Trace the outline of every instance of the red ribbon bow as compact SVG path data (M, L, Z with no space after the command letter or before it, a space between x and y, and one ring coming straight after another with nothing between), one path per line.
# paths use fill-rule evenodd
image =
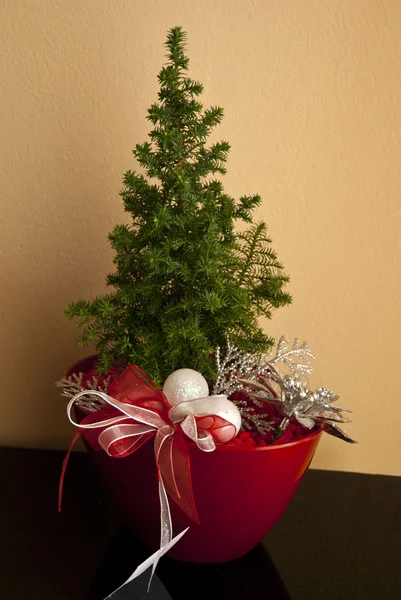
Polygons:
M172 409L163 393L149 377L135 365L130 365L121 375L109 385L110 395L94 390L86 390L75 395L68 404L67 413L70 420L78 429L64 462L59 486L59 511L61 506L62 487L67 463L73 446L80 434L93 449L104 449L111 457L120 458L128 456L137 450L150 438L155 437L155 452L159 481L159 493L161 512L161 533L160 550L138 567L126 583L136 577L149 567L153 566L152 575L161 556L166 552L179 540L186 530L173 539L170 510L166 492L192 520L199 522L195 505L191 481L189 451L186 437L194 441L202 451L211 451L216 448L213 439L207 431L198 432L195 418L191 412L185 413L185 402L180 405L181 410ZM96 395L102 398L106 404L102 409L90 414L80 423L75 423L71 416L71 411L76 400L85 395Z

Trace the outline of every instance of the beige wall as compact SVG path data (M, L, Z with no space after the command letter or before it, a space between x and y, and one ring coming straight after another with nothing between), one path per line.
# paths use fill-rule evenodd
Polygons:
M64 403L52 385L70 363L86 353L74 347L75 328L63 318L63 308L70 300L102 293L104 276L110 268L111 253L106 243L107 232L124 217L118 195L123 170L134 166L130 149L147 134L145 111L157 92L156 75L165 56L162 45L167 28L181 23L188 32L193 76L205 82L204 102L224 105L227 114L218 134L232 143L225 188L234 195L259 192L265 200L259 216L267 219L275 246L292 277L293 307L279 311L267 328L277 337L282 333L307 339L318 357L316 383L333 387L356 415L347 430L361 442L353 447L326 436L315 461L316 468L401 474L400 382L400 310L401 10L400 0L208 0L197 2L178 0L2 0L0 7L1 110L0 115L1 181L0 262L1 341L0 444L65 448L72 434L64 413Z

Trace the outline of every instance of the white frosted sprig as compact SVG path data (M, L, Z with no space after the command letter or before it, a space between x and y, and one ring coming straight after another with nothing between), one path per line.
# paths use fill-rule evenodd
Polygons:
M274 357L270 355L267 359L271 365L284 364L288 368L291 373L303 373L309 375L313 372L312 360L315 358L308 345L304 340L301 344L299 339L295 338L291 347L289 340L284 336L282 336L277 344Z
M110 382L110 376L106 377L100 383L98 378L94 376L83 385L83 378L84 374L80 372L67 377L62 378L56 382L56 386L62 390L61 395L70 399L78 393L87 390L95 390L107 393ZM103 400L97 396L89 394L87 396L83 396L76 401L76 405L83 409L86 412L94 412L101 409L104 404Z

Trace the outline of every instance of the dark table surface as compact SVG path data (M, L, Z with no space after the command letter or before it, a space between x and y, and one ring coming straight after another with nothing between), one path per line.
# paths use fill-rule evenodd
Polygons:
M182 600L212 599L283 600L396 600L401 597L401 478L309 470L295 498L279 523L263 542L245 557L223 565L199 565L182 563L162 558L150 594L146 595L146 573L114 596L112 600ZM63 513L57 513L57 485L64 452L0 449L1 494L0 597L9 600L102 600L126 578L149 553L121 524L109 504L86 455L78 453L72 456L66 480Z

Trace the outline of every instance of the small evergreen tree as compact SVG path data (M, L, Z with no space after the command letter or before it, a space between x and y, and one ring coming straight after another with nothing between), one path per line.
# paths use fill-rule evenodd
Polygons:
M136 146L134 154L147 177L132 171L125 172L122 196L125 209L132 217L131 225L117 225L109 236L115 255L116 272L107 277L107 284L115 289L110 294L91 301L80 301L70 304L66 311L68 318L75 318L82 331L78 343L94 342L99 356L99 370L104 371L118 360L138 364L159 386L174 369L186 367L198 370L206 377L215 378L215 365L211 358L217 345L224 345L227 334L240 349L266 351L273 342L258 325L257 318L262 315L270 317L272 309L288 304L292 299L283 289L288 279L270 246L265 223L253 224L252 212L262 202L259 195L243 196L237 201L225 194L220 180L214 176L226 173L225 165L230 146L224 141L207 146L207 139L212 129L222 121L223 109L219 107L204 109L198 99L203 89L202 85L187 76L189 62L185 52L185 34L179 26L170 30L167 39L168 61L159 74L159 101L148 109L148 118L152 125L148 142ZM235 233L235 220L241 220L251 225L245 233Z

